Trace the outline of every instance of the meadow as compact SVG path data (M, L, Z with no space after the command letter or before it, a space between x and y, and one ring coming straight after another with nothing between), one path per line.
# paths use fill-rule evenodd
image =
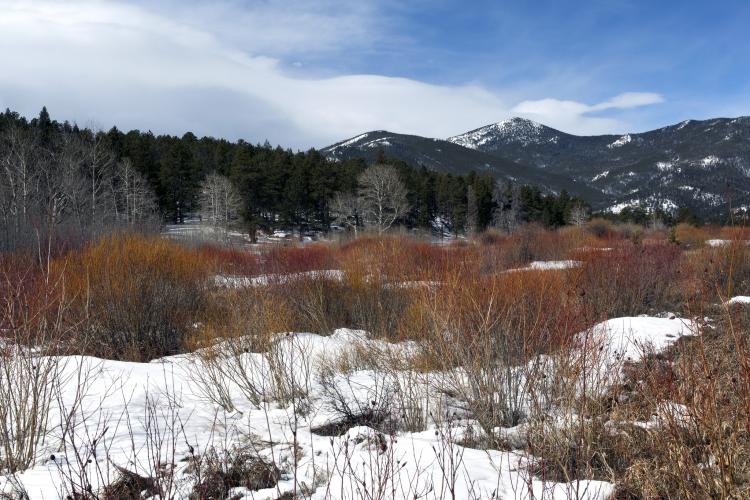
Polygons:
M84 245L62 247L41 259L28 253L0 255L0 498L373 498L744 498L750 489L750 234L746 228L683 225L661 230L597 220L553 230L526 224L511 234L488 231L472 237L437 241L402 232L312 243L260 244L240 249L128 232L105 236Z

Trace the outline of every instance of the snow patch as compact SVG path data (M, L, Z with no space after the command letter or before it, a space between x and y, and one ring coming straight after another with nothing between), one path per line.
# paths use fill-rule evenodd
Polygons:
M333 149L350 146L368 137L370 133L364 133L347 140L336 145Z
M559 261L535 261L524 267L511 269L504 272L512 272L536 270L540 270L544 271L549 270L562 270L580 267L583 263L581 261L573 260L563 260Z
M599 180L608 176L610 171L608 170L607 170L598 174L591 179L591 182L595 182Z
M607 147L611 149L621 147L631 142L632 142L632 138L630 134L627 134L622 136L613 142L607 145Z
M667 171L672 169L674 165L672 162L657 162L656 165L657 169L661 171Z
M317 278L341 281L344 277L344 272L340 270L315 270L315 271L281 274L267 274L254 277L236 276L228 276L218 275L214 277L214 282L217 286L229 288L238 288L264 286L275 284L284 284L293 282L298 280L312 278Z
M724 303L725 305L746 304L750 304L750 296L735 296Z
M700 165L704 167L709 167L717 165L721 161L717 156L713 155L710 155L700 160Z

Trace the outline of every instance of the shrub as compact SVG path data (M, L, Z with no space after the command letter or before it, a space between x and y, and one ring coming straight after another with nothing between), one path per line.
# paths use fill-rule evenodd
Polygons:
M324 270L335 269L336 265L332 250L328 245L322 244L312 244L300 247L290 246L273 246L262 256L264 273L293 273L317 270Z
M212 245L204 245L199 248L200 260L211 262L217 273L231 275L250 276L260 273L260 260L257 255L244 250L223 247Z
M428 321L427 335L423 343L432 356L433 368L446 372L446 391L467 402L473 415L489 435L496 426L515 426L525 418L524 411L528 390L527 384L536 376L540 366L531 362L540 354L556 352L572 342L574 334L584 328L588 321L587 315L576 295L571 292L566 273L537 271L508 273L477 278L473 273L457 270L452 277L446 277L445 285L423 294L423 304Z
M750 315L746 307L726 314L710 329L704 329L703 334L675 348L669 366L671 381L666 387L658 371L646 370L640 376L641 397L650 404L652 425L644 442L652 443L648 454L630 454L630 466L620 477L619 488L622 493L640 497L681 498L745 498L750 491L750 395L746 389L750 379L749 352L750 330Z
M259 457L251 449L239 448L233 448L220 453L212 448L200 457L193 457L193 461L188 470L196 478L196 483L190 496L191 499L211 499L224 500L230 498L229 494L232 489L241 487L254 491L275 487L281 477L281 473L275 465Z
M586 225L586 230L590 232L593 235L598 238L605 238L610 237L613 229L613 224L606 219L600 218L594 218L589 221Z
M146 361L157 357L182 352L187 334L202 315L207 299L211 266L197 251L186 248L168 240L123 234L105 237L55 262L55 266L65 277L65 283L73 297L75 311L85 324L79 333L82 349L96 356L138 361Z
M736 295L750 295L750 248L742 242L736 241L724 246L714 247L704 247L688 255L686 259L688 272L693 279L693 293L710 303L724 301Z
M678 307L683 300L675 283L682 265L681 252L678 246L668 244L638 245L623 243L606 252L593 251L579 256L584 262L578 280L579 292L592 310L597 311L600 318L635 315L651 312L660 312Z
M694 226L686 223L681 223L674 227L674 235L677 242L684 245L689 248L693 248L702 246L706 240L710 239L709 233L707 232L707 228Z

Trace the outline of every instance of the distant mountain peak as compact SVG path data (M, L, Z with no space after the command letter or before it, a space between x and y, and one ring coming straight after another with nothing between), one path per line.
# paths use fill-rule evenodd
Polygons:
M486 148L494 142L501 141L505 143L512 142L524 145L550 143L556 143L559 139L559 133L553 129L528 119L519 117L515 117L485 126L447 139L449 141L462 146L473 149L479 149Z
M503 127L531 126L532 127L539 128L546 127L539 123L529 119L521 117L513 117L508 119L497 122L496 125Z

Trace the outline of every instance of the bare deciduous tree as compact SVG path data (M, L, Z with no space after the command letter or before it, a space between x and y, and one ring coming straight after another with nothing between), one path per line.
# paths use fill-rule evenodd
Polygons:
M356 237L358 228L362 222L362 208L360 199L356 194L339 192L333 198L330 205L330 211L336 222L345 226L351 227L354 231Z
M154 194L145 177L134 168L130 159L125 158L118 166L112 187L116 202L115 207L117 218L129 225L141 223L154 216L156 212L156 202Z
M493 216L493 226L510 234L515 231L519 224L520 220L521 205L520 200L520 190L515 186L509 187L496 184L493 194L493 200L496 206Z
M237 218L239 210L241 206L241 199L235 187L228 178L217 173L210 173L201 184L199 194L199 201L202 217L217 227L221 227L226 228L229 222Z
M19 239L23 237L32 214L32 207L36 205L36 196L38 192L38 178L37 171L34 167L36 151L32 134L18 126L10 126L0 138L0 164L2 171L0 182L0 215L5 235L4 240L8 248L12 248L20 243Z
M128 159L116 163L114 153L107 147L103 134L89 131L83 132L64 131L50 140L42 141L35 130L12 124L0 134L0 232L4 237L0 238L0 249L50 245L55 233L64 234L64 238L87 238L107 231L113 226L139 224L156 214L155 198L145 178L135 170Z
M589 221L590 216L590 212L588 208L580 204L573 207L570 212L568 219L569 223L576 226L581 226L585 224Z
M361 206L364 223L368 226L374 228L381 234L389 229L395 221L402 217L408 212L409 208L406 189L400 179L397 171L393 166L379 164L371 166L362 173L358 179L359 187L359 202Z
M478 219L479 217L476 192L470 184L467 189L467 213L466 230L468 235L472 236L478 231Z

